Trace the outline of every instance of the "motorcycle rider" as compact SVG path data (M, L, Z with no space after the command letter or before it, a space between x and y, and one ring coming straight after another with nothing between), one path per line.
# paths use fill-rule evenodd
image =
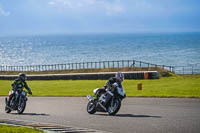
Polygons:
M117 72L115 75L115 77L111 77L107 82L105 87L107 87L105 89L109 87L113 87L113 84L116 83L117 83L120 88L122 88L122 84L121 83L123 82L124 78L124 74L120 72Z
M22 91L24 87L25 88L26 88L29 94L32 95L31 89L29 88L26 82L27 76L26 78L26 74L22 73L19 73L19 75L17 79L15 79L15 81L11 84L12 86L12 88L15 93L14 92L17 101L18 97ZM11 98L9 98L8 103L9 103Z
M114 75L116 76L114 77L109 78L107 82L106 81L106 85L102 88L100 88L97 92L96 96L99 97L101 93L105 92L106 89L112 89L113 87L117 87L113 85L116 85L113 83L117 83L117 84L119 88L123 88L122 85L122 83L124 79L124 74L122 72L118 72Z

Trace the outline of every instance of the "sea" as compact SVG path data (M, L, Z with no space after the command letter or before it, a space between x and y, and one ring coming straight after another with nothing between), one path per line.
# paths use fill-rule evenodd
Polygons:
M16 36L0 36L0 65L22 66L27 65L43 65L58 64L100 61L135 60L156 64L162 65L179 66L185 66L192 65L200 63L200 33L107 33L95 34L73 34L51 35L38 35Z

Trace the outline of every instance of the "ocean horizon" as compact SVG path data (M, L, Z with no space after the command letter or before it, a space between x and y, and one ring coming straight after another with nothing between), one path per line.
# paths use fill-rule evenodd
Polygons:
M195 64L200 63L200 32L195 32L187 33L182 33L110 33L90 34L92 33L84 34L69 34L47 35L38 35L16 36L4 36L0 37L0 65L11 65L15 66L28 65L37 65L60 64L70 63L85 62L101 61L122 60L136 60L151 63L164 65L179 66L186 66Z

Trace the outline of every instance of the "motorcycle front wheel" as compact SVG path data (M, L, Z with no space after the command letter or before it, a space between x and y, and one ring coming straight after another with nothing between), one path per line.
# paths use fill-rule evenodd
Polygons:
M94 102L95 101L90 101L89 103L88 101L87 107L87 111L89 114L93 114L96 113L96 106Z
M10 113L11 111L12 110L8 107L9 105L9 101L8 103L7 98L5 98L5 105L6 103L5 107L5 111L6 113Z
M119 110L121 106L121 99L117 98L115 99L114 100L112 105L112 102L108 108L108 114L111 115L115 115Z
M24 112L26 105L26 101L24 100L23 99L20 105L19 105L17 110L18 114L22 114Z

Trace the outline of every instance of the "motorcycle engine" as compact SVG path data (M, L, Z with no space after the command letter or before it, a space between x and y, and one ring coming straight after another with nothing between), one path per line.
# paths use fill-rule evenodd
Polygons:
M101 95L99 99L100 102L105 106L106 106L108 102L109 102L113 95L110 91L107 91L107 92Z
M106 101L106 99L105 94L102 94L99 99L99 100L101 103L105 103Z

